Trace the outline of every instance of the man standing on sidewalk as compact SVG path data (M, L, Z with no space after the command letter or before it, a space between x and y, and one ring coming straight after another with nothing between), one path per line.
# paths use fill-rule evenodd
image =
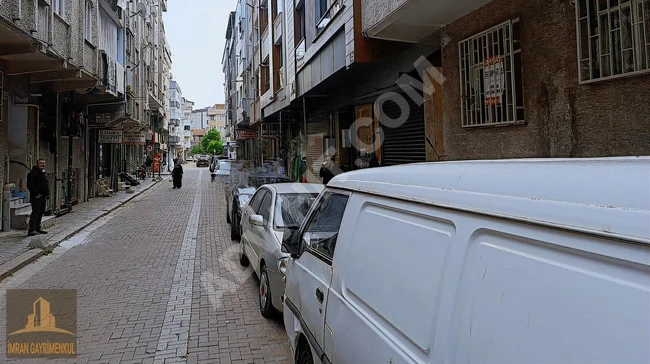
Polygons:
M41 222L46 206L46 199L50 196L49 185L45 172L45 162L43 159L39 159L36 166L34 166L27 176L27 187L30 193L30 201L32 210L29 222L29 227L28 236L33 236L38 234L45 234L48 232L41 230Z

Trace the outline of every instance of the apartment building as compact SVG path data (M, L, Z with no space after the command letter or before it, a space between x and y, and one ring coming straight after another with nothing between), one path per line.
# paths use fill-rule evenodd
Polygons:
M242 0L230 15L223 64L226 77L227 117L243 158L259 163L269 159L282 159L290 175L317 182L318 167L325 155L333 155L344 171L367 167L369 159L375 155L383 166L426 161L528 157L588 157L649 154L650 126L644 119L650 109L650 2L641 0L589 2L585 1L524 3L513 0L443 0L432 2L412 0ZM292 171L296 159L305 160L310 173Z
M152 125L151 114L164 114L164 104L149 105L148 96L163 97L165 80L171 66L171 57L160 67L153 62L154 56L163 57L164 31L162 24L162 12L166 11L167 0L130 1L106 0L60 0L29 2L21 0L3 0L0 4L0 153L3 161L0 165L0 184L12 190L12 198L27 202L26 174L37 159L45 159L52 193L47 213L64 214L73 206L95 196L95 181L105 177L114 188L122 173L132 173L144 154L147 136L159 132L164 125Z
M183 136L183 140L184 154L186 157L190 155L192 144L192 139L193 139L191 130L192 128L192 114L194 102L188 100L183 97L182 99L183 117L182 123L184 132Z
M183 122L184 118L183 107L183 100L181 88L177 81L171 81L170 86L170 115L169 143L172 159L177 158L181 160L185 159L184 137L185 133Z
M225 137L226 129L226 115L225 104L216 104L213 106L209 107L207 112L208 120L208 130L217 130L220 134L224 143L229 139Z

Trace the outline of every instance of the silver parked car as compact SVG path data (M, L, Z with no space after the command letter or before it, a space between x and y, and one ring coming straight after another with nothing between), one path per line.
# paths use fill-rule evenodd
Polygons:
M324 188L323 184L287 183L261 185L243 211L241 219L241 237L239 247L240 263L245 266L251 264L260 281L259 286L259 297L260 311L264 317L270 317L276 311L282 312L282 297L284 293L283 277L286 271L286 261L288 254L281 252L281 245L285 230L298 228L313 203Z

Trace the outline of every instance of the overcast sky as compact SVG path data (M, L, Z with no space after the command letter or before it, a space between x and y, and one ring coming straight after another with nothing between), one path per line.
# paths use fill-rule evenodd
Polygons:
M195 102L195 108L201 108L224 102L224 76L222 70L221 62L229 13L235 10L237 0L168 0L168 12L163 14L166 36L172 52L172 72L175 81L179 83L184 98Z

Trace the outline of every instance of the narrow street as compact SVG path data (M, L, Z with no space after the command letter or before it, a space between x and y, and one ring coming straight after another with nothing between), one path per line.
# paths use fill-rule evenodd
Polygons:
M229 226L226 222L223 189L219 183L211 183L208 169L186 164L182 190L172 189L172 183L164 180L123 207L55 249L53 253L24 268L0 285L0 317L5 320L5 290L20 288L76 289L78 293L77 312L78 355L76 359L46 361L62 363L289 363L289 348L281 317L274 320L264 319L259 312L257 300L257 281L250 269L241 268L236 257L238 242L229 240ZM45 362L33 360L6 360L13 363ZM5 337L5 325L0 325L0 336ZM4 339L1 350L6 353Z

